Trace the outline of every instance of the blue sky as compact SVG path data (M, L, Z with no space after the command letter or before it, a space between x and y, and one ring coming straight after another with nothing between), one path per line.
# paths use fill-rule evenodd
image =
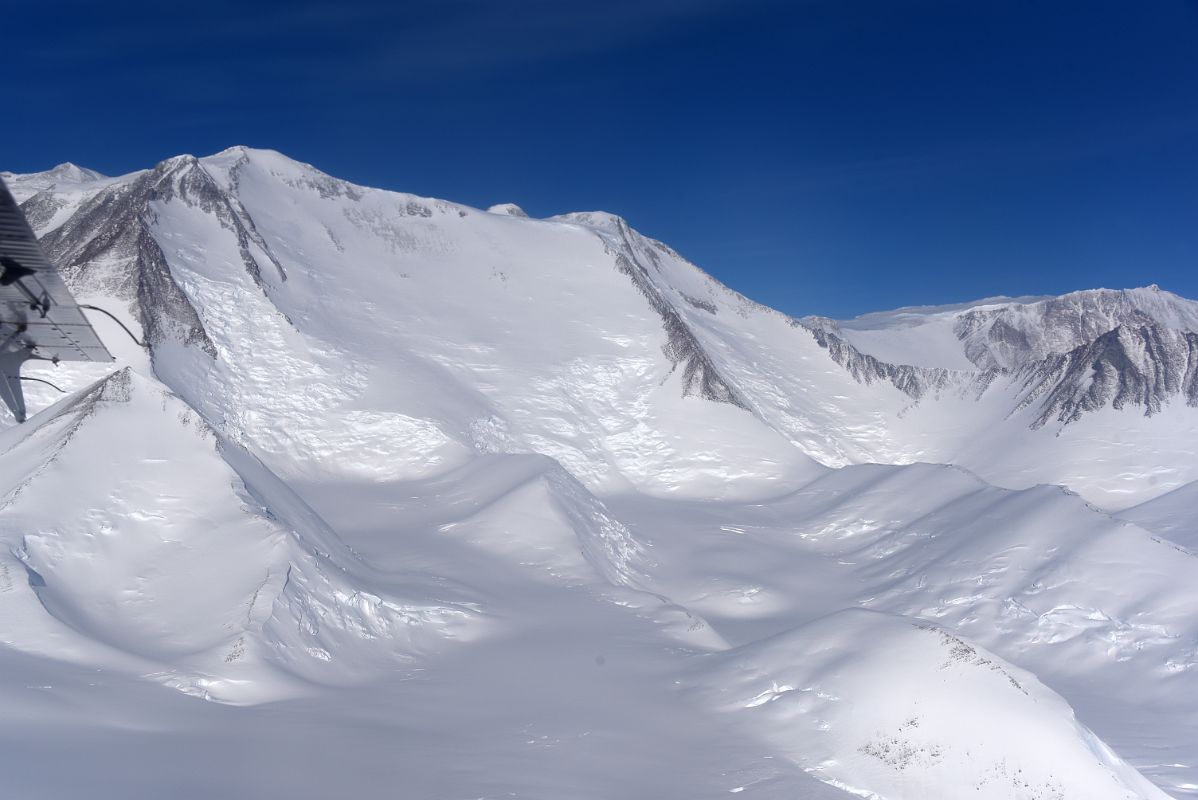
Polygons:
M902 305L1154 283L1198 299L1198 5L1192 0L1038 0L696 0L332 2L43 2L9 3L4 19L6 123L0 136L0 169L31 172L68 160L112 174L141 168L178 153L210 154L233 144L270 147L352 181L480 205L516 201L534 216L597 208L621 213L643 232L666 241L730 286L789 313L843 316Z

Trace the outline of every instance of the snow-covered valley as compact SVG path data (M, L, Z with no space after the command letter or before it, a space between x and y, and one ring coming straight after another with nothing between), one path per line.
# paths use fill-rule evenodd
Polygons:
M119 363L27 366L24 374L54 382L26 386L31 419L0 430L0 610L0 785L10 797L398 797L1121 798L1198 797L1198 575L1193 491L1198 482L1198 303L1152 287L891 311L845 321L789 317L741 296L613 214L590 211L535 221L510 205L483 209L348 184L274 152L236 147L203 159L183 155L118 179L67 165L44 174L4 177L77 299L111 310L150 345L144 351L103 315L91 319ZM52 767L69 750L70 770Z

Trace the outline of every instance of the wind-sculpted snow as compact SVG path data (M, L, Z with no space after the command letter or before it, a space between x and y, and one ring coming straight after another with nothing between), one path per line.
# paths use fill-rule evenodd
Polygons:
M1189 552L1094 510L1076 496L1050 486L1015 492L997 489L962 470L930 464L905 467L861 466L837 470L775 501L734 508L625 500L612 507L668 568L655 571L653 589L682 601L736 648L727 655L765 650L797 625L859 607L929 622L1032 672L1067 698L1083 721L1122 754L1149 746L1154 772L1175 789L1187 785L1189 742L1197 738L1198 623L1190 612L1198 562ZM875 637L846 625L832 666L886 655L869 651ZM862 725L875 726L873 699L858 696L843 703L844 713L859 715ZM792 675L765 675L742 699L766 701L770 681L799 688ZM795 670L806 669L820 648L791 650ZM872 677L883 690L895 680L892 669L878 666ZM798 755L808 748L790 729L769 736L776 743L789 736ZM726 681L702 676L695 680L716 695L726 691ZM914 761L897 772L919 781L927 765ZM944 781L946 798L975 778ZM806 733L819 734L820 718L805 718ZM1012 730L1039 729L1030 719ZM813 757L799 762L811 769L821 760ZM942 742L957 741L958 733L944 733ZM791 697L815 701L815 691ZM868 742L844 743L850 752ZM890 792L866 785L885 798Z
M126 368L42 415L31 430L22 427L7 431L3 458L4 572L9 576L5 618L20 620L7 644L20 650L142 674L186 692L222 701L253 702L303 691L299 679L340 684L386 670L468 627L473 612L466 606L401 600L349 551L317 517L248 455L238 452L180 400ZM13 571L27 574L19 590Z
M460 535L454 529L470 527L472 538L483 548L514 557L551 574L554 579L574 584L637 588L644 582L648 561L644 546L605 508L604 504L552 459L532 454L481 456L456 469L418 483L413 491L436 494L444 508L452 511L453 521L444 526L444 532L452 536ZM532 524L531 515L539 516L538 524Z
M734 718L745 734L766 742L823 780L859 796L953 800L964 796L1002 800L1054 800L1071 797L1118 800L1167 798L1078 722L1068 704L1031 674L931 623L872 612L850 609L711 658L689 682L703 701Z

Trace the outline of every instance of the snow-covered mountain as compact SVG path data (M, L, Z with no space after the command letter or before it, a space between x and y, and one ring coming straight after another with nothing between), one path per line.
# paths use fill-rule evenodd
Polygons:
M290 379L289 361L313 386L273 447L311 454L315 436L335 448L374 428L382 436L417 426L439 462L454 463L481 447L546 453L594 487L707 494L730 490L746 496L813 473L801 461L836 467L859 462L959 464L1012 489L1048 482L1067 485L1105 508L1128 507L1198 478L1187 444L1196 431L1198 394L1198 304L1157 289L1081 292L1054 299L991 301L948 309L908 309L839 323L819 318L794 320L743 298L612 214L586 213L533 221L503 206L490 213L438 201L353 186L273 153L236 148L203 160L183 156L130 176L50 186L24 203L51 253L83 296L118 298L154 343L157 370L223 371L219 391L204 399L195 379L166 378L209 418L238 416L248 399L229 395L231 384L257 397L253 404L292 403L269 386ZM390 398L359 402L369 373L395 374L398 361L410 375ZM215 328L249 324L256 334L226 330L218 358Z
M203 159L183 155L116 179L68 165L31 176L4 176L77 298L111 310L150 345L143 351L106 317L92 319L121 364L26 367L69 392L29 384L30 421L0 433L0 601L12 623L0 649L9 722L35 720L35 734L9 743L4 774L18 793L69 796L79 784L32 768L55 740L118 742L106 757L81 761L79 775L150 794L323 796L348 786L373 795L402 778L410 796L906 797L1160 797L1198 794L1198 563L1181 533L1198 471L1198 304L1154 287L906 309L847 320L794 319L744 298L615 215L589 211L537 221L510 203L483 209L349 184L271 151L237 147ZM255 763L196 780L172 739L216 759L250 746ZM134 780L127 770L148 747L158 758ZM322 752L313 730L337 730L340 743ZM81 718L126 720L92 730ZM133 733L162 731L161 746Z

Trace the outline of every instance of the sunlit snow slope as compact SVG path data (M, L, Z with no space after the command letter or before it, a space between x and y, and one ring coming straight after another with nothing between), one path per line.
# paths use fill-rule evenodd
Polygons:
M594 211L535 221L510 203L486 210L349 184L273 152L237 147L203 159L183 155L116 179L70 165L7 180L78 299L107 308L149 343L144 351L103 315L92 320L121 363L27 367L25 374L57 384L25 383L33 418L0 431L0 722L0 780L15 797L225 796L608 797L1149 798L1198 794L1198 571L1189 512L1198 469L1198 304L1154 287L904 310L841 321L791 318L742 297L614 215ZM69 773L45 769L64 741L80 754Z

